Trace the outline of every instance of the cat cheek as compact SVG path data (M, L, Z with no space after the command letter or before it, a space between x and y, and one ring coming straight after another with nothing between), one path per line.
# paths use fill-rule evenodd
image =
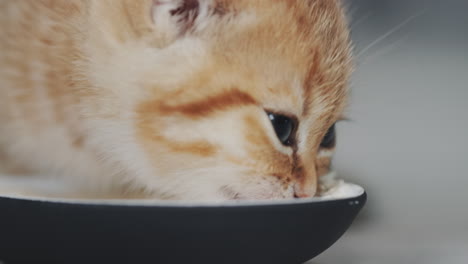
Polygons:
M333 150L320 150L316 160L315 162L316 164L317 176L320 177L330 172L331 166L331 162L334 152Z

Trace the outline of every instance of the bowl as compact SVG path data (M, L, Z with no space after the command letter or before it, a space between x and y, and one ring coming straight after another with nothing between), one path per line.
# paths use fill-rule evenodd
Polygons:
M278 201L238 202L230 202L219 204L170 202L139 200L92 200L50 199L37 197L7 196L0 196L0 260L7 264L22 263L180 263L225 263L246 264L251 263L286 264L303 263L323 252L341 237L351 224L366 201L366 193L361 187L353 185L355 191L347 196L339 198L314 198Z

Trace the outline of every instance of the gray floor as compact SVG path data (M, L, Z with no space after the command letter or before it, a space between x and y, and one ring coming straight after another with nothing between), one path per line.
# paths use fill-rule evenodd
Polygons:
M468 1L376 0L356 0L350 2L353 13L353 34L358 51L366 50L358 59L358 67L352 86L352 103L349 114L353 121L339 124L339 147L335 164L342 177L366 186L369 196L368 205L348 234L328 251L311 262L313 264L364 264L425 263L463 264L468 263L468 80L468 24ZM369 44L389 32L393 32L374 46L367 48ZM413 17L410 21L399 27L408 17Z

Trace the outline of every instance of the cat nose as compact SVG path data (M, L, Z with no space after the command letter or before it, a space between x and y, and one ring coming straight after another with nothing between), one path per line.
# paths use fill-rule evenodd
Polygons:
M306 173L301 173L303 177L299 177L294 185L294 194L295 198L303 198L312 197L316 194L317 190L317 177L315 167L311 167L313 168L308 168L308 170L301 170Z
M294 197L297 198L305 198L312 197L315 195L316 191L316 185L314 184L302 184L296 183L294 187Z

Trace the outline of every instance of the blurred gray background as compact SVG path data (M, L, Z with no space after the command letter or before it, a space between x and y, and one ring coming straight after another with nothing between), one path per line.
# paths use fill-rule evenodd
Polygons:
M310 263L317 264L368 264L423 263L468 264L468 46L468 0L344 0L349 7L353 36L357 54L357 70L354 76L349 116L353 121L339 124L339 142L335 165L341 177L365 186L368 192L368 204L350 231L334 246Z

